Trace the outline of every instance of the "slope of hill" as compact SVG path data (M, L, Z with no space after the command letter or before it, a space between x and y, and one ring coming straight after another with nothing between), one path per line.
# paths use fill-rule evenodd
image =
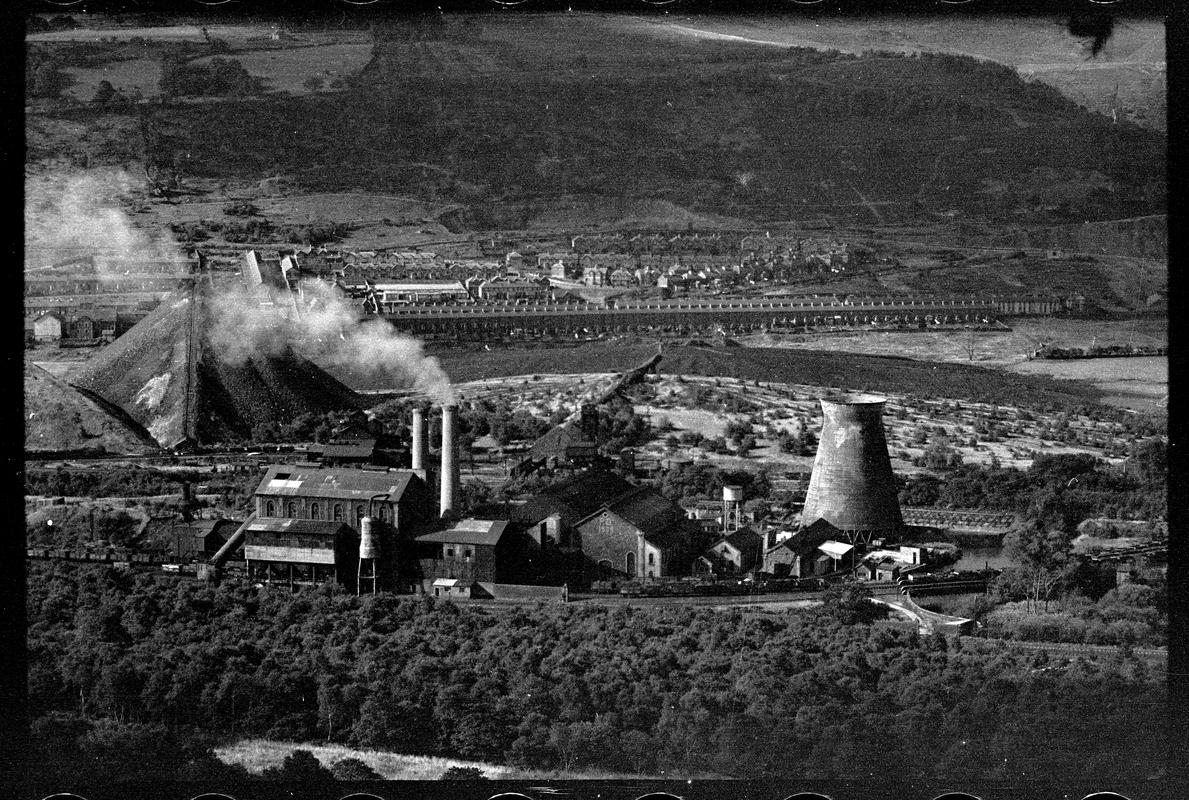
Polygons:
M341 191L361 188L460 203L469 208L463 222L470 228L524 228L559 201L661 199L689 212L762 220L823 220L836 224L965 219L1056 223L1140 216L1164 211L1164 136L1088 112L1047 85L1023 80L1013 68L954 55L854 55L696 39L655 37L591 15L513 17L451 18L440 24L377 29L372 59L348 89L319 95L216 99L155 107L147 161L176 166L189 176L218 181L286 176L305 191Z
M150 454L159 448L148 433L118 409L112 408L102 400L85 394L33 364L26 363L24 367L25 449L27 453L89 451L128 455Z
M1080 104L1107 116L1114 110L1121 118L1163 131L1166 123L1165 38L1164 21L1156 17L1117 19L1110 37L1092 58L1087 41L1070 35L1067 17L1027 14L1005 17L984 14L884 15L874 18L816 15L812 17L707 15L677 20L654 17L623 17L618 22L625 27L651 30L655 36L717 39L735 43L837 50L854 53L875 50L909 53L929 51L971 56L1015 67L1022 76L1050 84Z

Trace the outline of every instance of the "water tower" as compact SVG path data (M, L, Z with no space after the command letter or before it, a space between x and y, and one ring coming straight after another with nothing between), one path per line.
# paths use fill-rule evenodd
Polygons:
M372 517L364 516L360 521L360 544L357 577L357 594L369 593L375 594L377 590L380 553L379 535L375 528Z
M723 514L722 518L723 530L728 533L735 532L741 527L742 521L743 487L736 485L723 485Z
M802 526L808 526L821 519L846 533L852 541L870 541L872 535L895 535L903 524L882 421L882 410L887 398L866 394L840 394L820 398L824 420L802 515Z

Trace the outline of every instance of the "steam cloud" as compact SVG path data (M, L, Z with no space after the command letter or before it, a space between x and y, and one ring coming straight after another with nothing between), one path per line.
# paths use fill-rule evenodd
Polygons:
M26 270L48 266L75 258L83 258L94 255L97 274L101 278L123 273L128 268L120 261L181 261L182 257L177 243L165 232L151 233L137 227L121 206L121 201L132 196L143 185L122 169L107 168L82 171L72 169L27 176L25 181L24 234Z
M437 359L425 355L423 342L397 332L381 319L360 320L358 311L323 283L304 287L305 302L298 316L260 306L260 298L237 280L229 280L205 295L209 319L208 340L225 359L239 364L258 354L282 355L290 346L317 361L327 361L348 369L362 379L392 387L408 387L442 404L455 402L455 391ZM77 258L94 257L96 275L102 279L140 270L128 262L184 262L181 249L165 229L150 232L136 226L121 204L143 191L143 183L119 168L84 170L68 169L27 176L25 184L25 270L42 268Z
M280 356L291 346L316 361L327 362L349 370L362 379L394 388L408 388L428 396L437 404L452 404L457 400L451 382L436 358L426 355L421 341L396 331L382 319L360 319L358 311L327 285L315 283L304 287L305 301L298 315L287 314L276 308L261 307L257 296L237 282L215 291L208 301L211 323L208 340L226 360L241 364L254 355L266 354Z

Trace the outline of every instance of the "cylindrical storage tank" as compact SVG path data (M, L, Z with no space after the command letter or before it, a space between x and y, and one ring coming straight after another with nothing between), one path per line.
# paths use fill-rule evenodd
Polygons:
M442 410L442 435L440 489L440 515L444 516L457 510L456 501L459 478L459 468L457 454L457 441L455 432L457 413L457 405L445 405Z
M426 423L424 410L418 407L413 409L412 415L411 468L415 470L425 470L425 456L427 440Z
M373 525L373 518L366 516L360 520L360 542L359 559L378 559L380 556L380 546L379 537Z
M723 490L723 498L724 502L743 502L743 487L736 485L724 485Z
M866 394L842 394L820 398L824 419L802 515L802 524L808 526L821 519L844 531L896 531L903 524L882 421L882 410L887 398Z

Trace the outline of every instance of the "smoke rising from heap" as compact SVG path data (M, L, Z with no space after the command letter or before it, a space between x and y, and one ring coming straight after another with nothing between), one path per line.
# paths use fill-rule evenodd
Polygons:
M122 199L130 198L143 185L121 169L110 168L83 171L71 169L27 176L25 181L24 234L26 269L48 266L75 258L99 255L95 262L97 274L101 277L123 273L127 269L119 261L182 261L178 245L167 232L152 233L137 227L120 205Z
M329 362L349 370L362 379L380 381L387 386L411 388L442 404L454 402L454 391L438 360L425 354L423 342L397 332L381 319L360 320L359 311L337 295L333 288L317 282L304 286L305 302L296 320L279 309L261 305L262 296L244 287L239 280L230 279L203 299L209 315L208 341L226 360L242 364L254 355L283 356L291 347L317 361ZM140 262L185 262L181 249L166 228L150 232L138 227L120 205L143 192L143 183L119 168L87 170L65 169L25 177L25 270L34 270L71 260L94 256L95 274L101 279L141 271Z
M329 286L314 281L302 287L306 298L296 319L274 307L261 306L258 296L237 283L218 289L208 301L211 321L209 340L225 359L240 364L255 355L283 355L290 347L318 362L327 362L346 369L365 380L381 382L388 388L408 388L427 395L437 404L456 403L453 387L437 359L426 355L421 341L396 331L382 319L360 319L359 310L344 300Z

